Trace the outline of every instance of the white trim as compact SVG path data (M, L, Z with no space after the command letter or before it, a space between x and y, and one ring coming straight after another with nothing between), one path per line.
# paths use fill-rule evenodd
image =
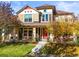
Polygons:
M26 23L33 23L33 14L31 14L32 16L32 21L30 22L25 22L25 18L23 18L23 22ZM24 13L24 15L25 15L25 14Z
M45 15L44 19L46 19L46 14L48 15L48 21L44 20L46 21L42 21L42 18L44 17L41 16L41 22L49 22L49 14L46 13L45 14L41 14L44 15Z
M54 17L52 13L51 15L51 23L54 19L52 18Z
M33 39L35 42L36 36L36 28L34 26L33 31L32 35L33 33Z

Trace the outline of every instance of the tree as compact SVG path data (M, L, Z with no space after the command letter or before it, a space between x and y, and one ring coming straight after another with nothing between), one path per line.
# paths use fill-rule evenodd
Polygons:
M0 2L0 27L1 31L0 31L3 35L3 40L1 41L4 41L4 35L6 35L12 32L13 28L18 25L17 16L13 15L13 9L11 7L11 3L7 2Z
M73 22L66 22L60 21L62 22L55 22L55 21L51 24L49 23L47 27L48 31L48 32L53 33L54 37L56 37L55 39L56 41L56 38L60 41L62 41L61 38L62 35L64 41L64 39L70 39L69 38L71 35L72 37L74 32L77 36L79 33L79 22L78 21L76 22L77 21ZM50 30L51 29L53 30ZM64 37L65 37L66 38L64 38ZM61 40L59 40L59 39L60 39Z

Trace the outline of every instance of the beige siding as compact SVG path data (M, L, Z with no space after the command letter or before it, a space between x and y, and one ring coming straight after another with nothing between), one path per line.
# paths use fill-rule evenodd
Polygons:
M38 22L39 20L39 14L37 12L36 14L32 14L32 21L34 22Z
M52 14L49 14L49 21L52 22L53 18L52 19Z
M37 12L36 14L32 14L32 21L34 22L38 22L39 20L39 14ZM18 20L20 20L20 21L24 22L24 14L19 14L18 16Z
M24 15L23 14L19 14L18 16L18 20L23 21L24 21Z
M56 21L61 21L72 22L73 20L73 16L71 15L61 15L63 16L58 16L54 19L56 19Z

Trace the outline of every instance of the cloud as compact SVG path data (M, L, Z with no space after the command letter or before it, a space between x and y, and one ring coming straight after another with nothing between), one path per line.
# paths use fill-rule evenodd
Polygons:
M16 12L22 8L22 7L26 5L30 5L32 7L36 7L44 4L55 5L56 5L56 9L62 10L65 11L73 12L74 13L79 14L79 8L78 4L79 6L79 1L11 1L12 7L14 10Z
M28 3L21 1L23 2L19 1L11 1L11 5L15 12L16 12L21 9L21 8L27 4Z
M59 2L56 7L59 9L67 11L79 13L79 5L78 7L79 3L79 2L66 2L62 1L64 2Z

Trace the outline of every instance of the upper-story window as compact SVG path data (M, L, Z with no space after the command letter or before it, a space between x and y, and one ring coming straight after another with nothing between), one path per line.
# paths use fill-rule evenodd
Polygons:
M48 14L43 14L42 17L42 21L48 21Z
M46 9L43 11L46 12Z
M32 14L25 14L24 17L24 22L32 22Z
M26 11L25 12L26 14Z

